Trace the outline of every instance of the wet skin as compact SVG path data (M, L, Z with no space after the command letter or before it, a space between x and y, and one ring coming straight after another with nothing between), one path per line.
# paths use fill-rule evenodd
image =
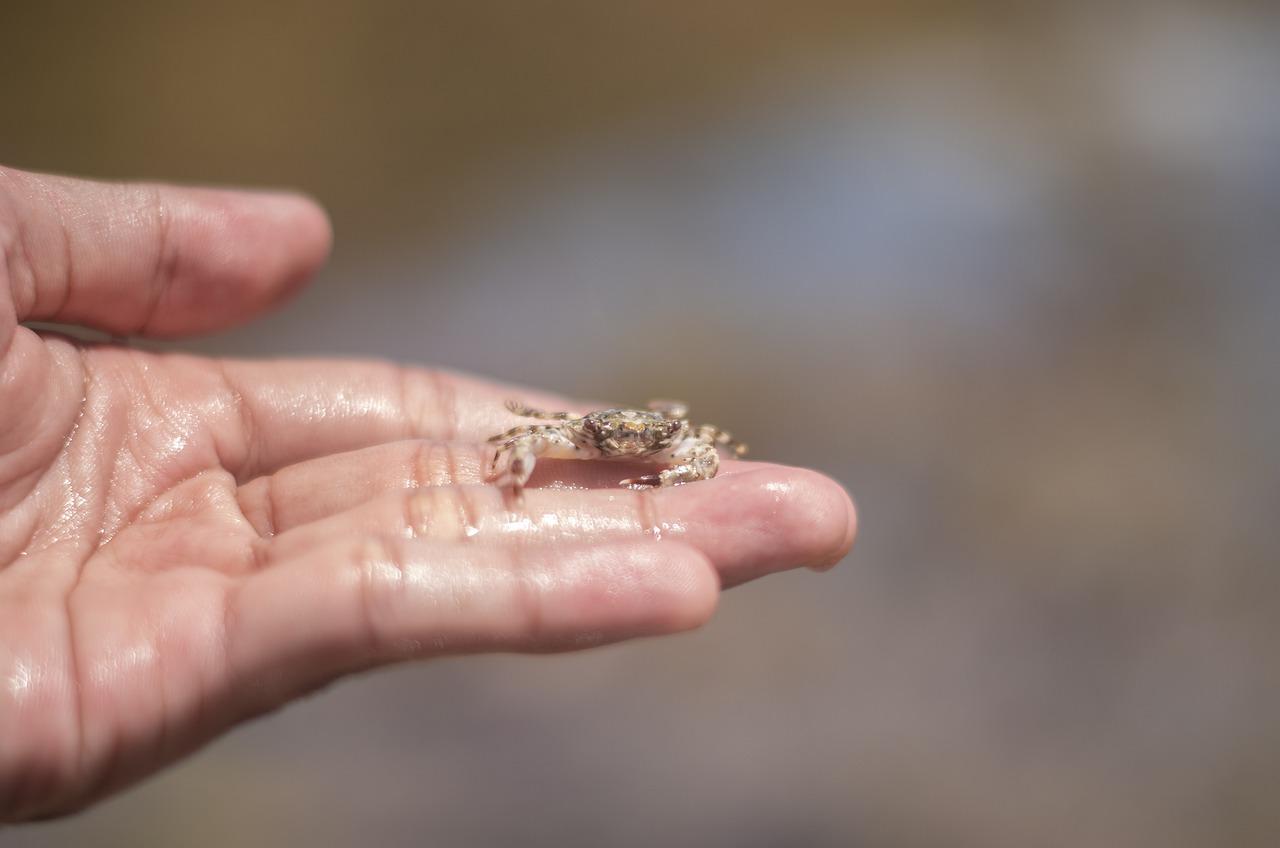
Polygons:
M715 480L638 493L614 488L619 469L590 462L544 462L518 503L485 479L486 438L520 422L502 404L515 395L547 409L583 409L573 401L439 371L360 361L229 361L79 343L22 326L24 320L78 324L121 336L176 337L215 330L249 319L296 290L327 256L331 233L323 211L297 196L81 182L0 169L0 822L71 812L174 761L234 725L352 672L393 661L481 651L556 651L695 628L712 614L721 588L796 566L829 567L849 552L855 528L853 507L841 487L813 471L728 460Z

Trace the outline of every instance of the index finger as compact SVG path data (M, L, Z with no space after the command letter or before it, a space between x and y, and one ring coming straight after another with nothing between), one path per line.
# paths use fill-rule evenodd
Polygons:
M221 378L227 383L237 414L231 418L224 464L242 481L306 460L405 439L480 442L520 421L504 407L504 401L514 397L557 410L582 409L581 404L556 395L537 392L449 370L375 361L341 360L220 361Z

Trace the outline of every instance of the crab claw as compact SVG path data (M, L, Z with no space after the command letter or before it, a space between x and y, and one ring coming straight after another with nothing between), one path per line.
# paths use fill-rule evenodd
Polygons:
M622 486L633 489L640 489L661 486L662 482L660 475L656 474L648 474L637 477L624 479L620 483Z

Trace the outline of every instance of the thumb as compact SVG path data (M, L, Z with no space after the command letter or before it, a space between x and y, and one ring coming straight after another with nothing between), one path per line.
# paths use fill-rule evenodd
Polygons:
M16 321L42 320L86 326L121 335L179 336L214 330L244 322L293 292L325 261L331 240L330 222L315 203L298 195L177 187L153 184L110 184L34 174L0 167L0 300L11 301L0 305L0 352L6 348Z

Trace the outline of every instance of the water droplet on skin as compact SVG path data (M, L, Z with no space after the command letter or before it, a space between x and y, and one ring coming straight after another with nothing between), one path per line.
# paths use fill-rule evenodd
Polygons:
M21 700L25 694L30 688L36 675L31 666L20 660L6 681L8 690L15 700Z
M571 483L563 481L553 481L546 484L543 488L553 490L576 491L586 491L589 487L581 484Z

